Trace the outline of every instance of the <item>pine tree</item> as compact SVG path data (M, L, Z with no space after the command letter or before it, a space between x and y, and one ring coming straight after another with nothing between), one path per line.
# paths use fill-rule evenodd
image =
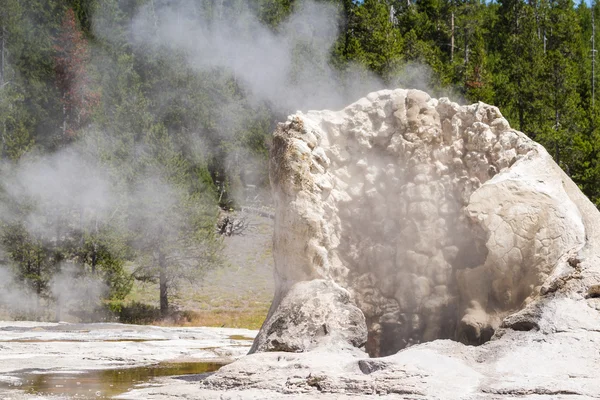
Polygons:
M199 184L198 190L190 190L190 181L199 179L190 174L189 165L176 151L163 126L157 125L151 131L145 140L148 151L140 160L142 169L139 175L131 197L128 217L130 229L134 235L135 245L139 252L138 267L134 274L137 279L158 283L161 315L167 316L170 306L170 299L181 280L196 281L202 277L203 273L217 265L219 261L220 243L215 232L217 209L213 191Z
M546 29L547 33L547 40L544 71L542 77L544 106L542 110L543 119L540 124L541 132L537 139L548 148L557 163L562 166L569 175L580 169L579 163L585 156L582 152L586 151L577 144L582 142L582 137L584 116L579 95L576 89L578 85L577 65L582 56L578 48L579 28L572 1L568 0L554 0L550 5Z
M27 110L25 100L27 95L12 65L18 55L23 28L21 23L24 18L24 12L19 2L14 0L7 0L0 12L0 133L2 140L1 152L3 157L15 160L30 149L33 143L31 132L32 119Z
M385 0L365 0L363 3L353 9L354 12L351 25L352 41L355 41L354 54L348 55L348 59L360 62L379 75L386 78L397 68L402 60L403 40L399 30L395 28L394 17L390 12L390 5Z
M499 35L496 50L499 54L494 73L495 89L496 94L495 101L503 113L516 128L528 133L534 139L539 132L541 99L539 95L541 88L541 76L544 70L544 32L537 29L533 8L520 0L502 0L499 9L499 18L493 30Z

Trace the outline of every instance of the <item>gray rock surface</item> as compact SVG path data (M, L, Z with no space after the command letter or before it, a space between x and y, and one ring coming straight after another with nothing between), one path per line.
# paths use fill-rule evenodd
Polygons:
M276 310L262 328L259 336L255 339L251 352L279 351L288 352L301 352L308 351L321 345L325 342L329 344L343 343L358 347L363 347L367 339L367 330L363 313L351 302L349 292L328 280L313 280L300 282L293 286Z
M214 398L225 391L236 390L228 398L274 398L288 396L299 398L316 398L327 395L346 396L381 396L394 398L461 399L520 398L578 398L600 398L600 381L598 374L600 331L579 331L547 333L538 331L522 332L510 330L501 339L490 341L481 346L468 346L451 340L438 340L414 346L387 357L374 359L362 358L346 353L331 353L323 350L297 354L283 353L266 353L250 355L222 369L201 384L200 398ZM251 392L259 389L261 394Z

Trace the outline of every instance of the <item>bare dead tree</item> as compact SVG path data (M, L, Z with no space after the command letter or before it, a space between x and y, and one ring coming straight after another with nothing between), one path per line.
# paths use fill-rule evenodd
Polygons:
M227 215L221 218L217 224L217 231L220 235L229 236L240 235L244 235L245 231L249 228L250 224L248 219L245 215L237 216L231 215Z

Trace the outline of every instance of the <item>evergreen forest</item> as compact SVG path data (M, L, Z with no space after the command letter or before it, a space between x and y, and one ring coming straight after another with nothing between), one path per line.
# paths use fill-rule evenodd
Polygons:
M448 96L459 103L484 102L497 106L513 127L545 146L554 159L596 205L600 205L600 104L597 86L596 24L600 24L600 7L568 0L318 0L0 0L0 288L0 301L26 318L60 318L62 306L75 298L82 318L113 318L123 311L123 302L135 281L151 281L159 284L161 313L168 314L170 297L180 280L194 281L223 262L217 223L223 212L239 208L248 201L250 188L253 201L268 205L268 156L270 137L276 125L297 109L340 108L376 89L401 87L425 89L435 97Z

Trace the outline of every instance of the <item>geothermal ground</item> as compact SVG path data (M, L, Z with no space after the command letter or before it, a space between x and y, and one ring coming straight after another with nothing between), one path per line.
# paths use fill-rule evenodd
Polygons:
M322 111L294 115L278 127L272 143L270 172L275 208L273 247L275 284L273 303L260 332L218 328L172 328L103 324L58 324L6 323L0 327L0 377L4 383L0 398L27 399L36 397L145 399L351 399L362 398L472 400L505 399L600 399L600 248L600 213L541 146L509 127L497 108L480 103L469 107L430 98L425 92L400 90L375 92L339 112ZM250 278L267 265L257 259L262 268L253 271L240 259L237 270L215 287L229 287L231 294L246 288L244 304L258 298ZM254 337L251 354L242 358Z
M257 332L252 330L220 328L173 328L116 324L77 324L0 321L0 399L69 399L148 398L144 395L135 394L137 389L150 386L155 391L167 384L196 386L198 381L208 373L246 354Z

